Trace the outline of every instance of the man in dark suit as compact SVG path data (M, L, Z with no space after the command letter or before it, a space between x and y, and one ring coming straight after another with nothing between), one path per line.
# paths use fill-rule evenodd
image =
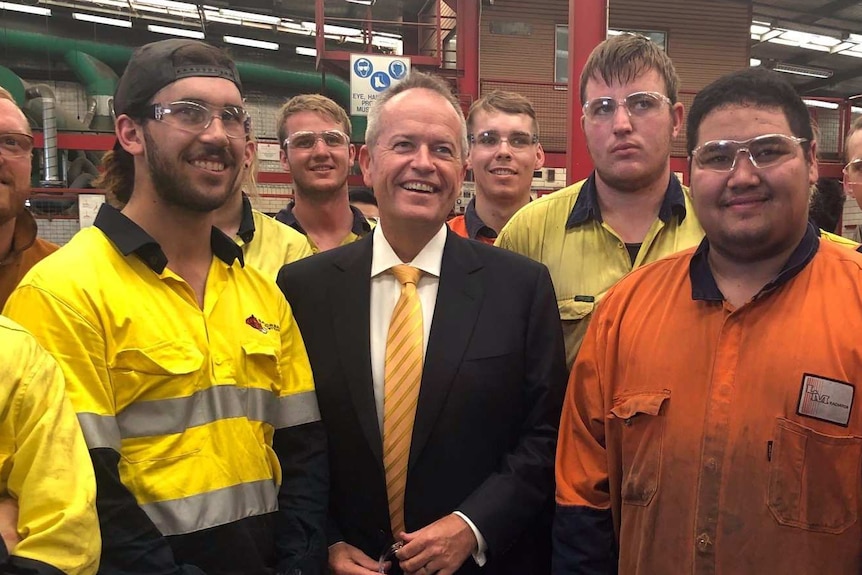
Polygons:
M563 339L551 281L545 266L509 252L455 236L444 224L464 180L467 133L463 115L444 80L416 72L381 96L371 111L360 162L366 184L376 191L381 221L373 234L357 242L283 268L277 280L294 311L311 359L322 417L328 433L331 475L329 561L333 574L376 574L380 552L395 540L405 542L394 558L391 571L421 574L541 574L549 572L549 513L553 492L553 467L557 428L566 377ZM401 314L414 312L417 324L409 323L420 341L398 342ZM414 386L408 383L413 371L392 366L406 361L405 347L418 353ZM396 413L407 404L408 433L397 432L404 419ZM398 270L411 268L419 279L405 280ZM399 470L398 451L404 449L403 469Z

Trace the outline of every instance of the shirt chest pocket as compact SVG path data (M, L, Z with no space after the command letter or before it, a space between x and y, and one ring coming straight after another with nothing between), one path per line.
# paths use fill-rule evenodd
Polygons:
M857 521L860 486L860 464L862 460L862 437L827 435L780 417L776 422L768 491L768 506L779 524L825 533L841 533Z
M670 400L670 390L654 392L643 392L614 398L614 404L608 417L613 420L617 420L620 426L622 469L621 499L625 504L644 506L649 505L658 489L661 466L665 418L662 413L663 407Z
M558 306L561 320L564 322L578 322L588 317L592 312L596 304L594 301L576 301L573 299L567 299L562 301L558 301Z
M171 459L200 451L203 437L193 429L201 424L200 397L196 396L201 383L204 356L195 346L182 342L164 342L145 348L131 348L118 351L110 365L110 369L117 411L116 421L122 440L122 455L129 463Z

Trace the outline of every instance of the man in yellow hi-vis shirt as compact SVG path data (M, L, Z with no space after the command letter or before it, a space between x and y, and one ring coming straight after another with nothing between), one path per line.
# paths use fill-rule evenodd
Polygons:
M214 211L229 199L251 154L250 126L235 65L224 52L201 42L174 39L147 44L134 52L114 96L117 144L106 159L102 186L126 204L121 211L103 205L92 228L84 229L53 256L34 268L9 299L5 312L31 330L62 366L94 466L103 543L100 572L228 575L320 573L327 553L324 530L328 486L325 441L305 346L289 308L271 277L244 263L240 246L214 226Z
M49 573L63 572L69 575L92 575L97 571L100 545L100 536L95 504L96 493L92 467L75 413L65 395L62 374L56 363L23 328L0 315L0 538L0 574Z
M593 311L608 289L634 268L698 244L704 234L692 209L689 193L670 170L671 143L682 125L683 106L677 99L679 80L671 60L661 48L641 35L625 34L610 37L593 49L580 78L580 96L583 107L582 128L595 169L589 178L530 203L514 215L500 233L495 244L544 263L551 272L566 341L567 364L571 367Z

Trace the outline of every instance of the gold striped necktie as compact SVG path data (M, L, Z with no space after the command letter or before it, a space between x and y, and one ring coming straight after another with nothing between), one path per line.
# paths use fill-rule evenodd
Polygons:
M423 367L423 321L421 303L415 287L423 271L407 265L396 265L390 270L402 285L401 295L394 309L387 336L384 377L383 456L392 533L395 538L404 528L404 500L408 460Z

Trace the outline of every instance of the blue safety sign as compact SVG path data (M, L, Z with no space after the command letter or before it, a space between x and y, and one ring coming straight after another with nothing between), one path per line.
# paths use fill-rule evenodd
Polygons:
M374 70L373 65L369 59L365 58L361 58L356 60L354 64L354 73L361 78L366 78L370 76Z

